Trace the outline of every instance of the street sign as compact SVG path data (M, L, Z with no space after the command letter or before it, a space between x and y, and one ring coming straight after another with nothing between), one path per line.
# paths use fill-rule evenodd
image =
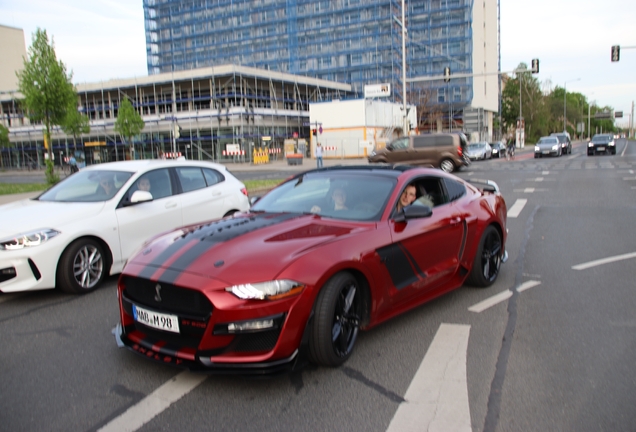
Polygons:
M615 111L614 116L616 118L622 118L623 116L623 112L621 111Z
M607 111L608 112L597 112L594 114L594 118L597 119L610 119L611 117L611 112Z

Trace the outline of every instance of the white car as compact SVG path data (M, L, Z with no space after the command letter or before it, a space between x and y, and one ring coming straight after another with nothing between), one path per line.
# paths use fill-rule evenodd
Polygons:
M85 293L96 289L107 275L120 273L131 254L140 248L146 240L160 233L183 226L221 218L237 212L247 211L250 206L246 187L221 164L180 160L142 160L107 163L87 167L72 175L37 197L0 206L0 293L58 288L70 293Z

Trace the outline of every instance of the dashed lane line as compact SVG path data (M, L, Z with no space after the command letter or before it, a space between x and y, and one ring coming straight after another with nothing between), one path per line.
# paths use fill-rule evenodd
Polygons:
M134 432L166 409L172 404L191 391L204 381L207 377L207 375L182 372L171 379L135 405L130 408L121 415L114 419L98 431L101 432Z
M466 362L470 325L441 324L405 395L405 401L400 404L386 432L413 432L417 431L440 432L450 431L459 432L472 432L467 383Z
M577 270L582 270L597 266L627 259L636 258L636 252L632 252L634 253L629 253L606 258L588 262L572 266L572 269Z
M514 293L510 290L506 290L488 298L468 308L469 311L477 313L480 313L489 308L497 304L510 298ZM516 291L520 293L531 288L541 284L542 283L538 281L531 280L523 283L516 288Z
M507 215L508 218L517 218L523 209L527 202L527 199L517 199L513 206L508 210Z

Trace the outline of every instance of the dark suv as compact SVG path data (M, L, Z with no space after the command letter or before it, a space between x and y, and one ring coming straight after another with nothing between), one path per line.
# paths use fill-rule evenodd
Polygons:
M554 136L558 138L559 142L561 145L562 154L571 154L572 152L572 146L569 133L565 132L560 132L558 133L552 133L551 136Z
M615 155L616 153L616 147L613 134L596 134L588 144L587 151L587 155L590 156L600 153L605 153Z

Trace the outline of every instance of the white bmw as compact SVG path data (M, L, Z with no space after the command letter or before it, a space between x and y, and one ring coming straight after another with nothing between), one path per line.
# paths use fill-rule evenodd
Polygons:
M250 209L246 187L221 164L180 160L140 160L108 163L90 166L67 178L37 197L0 206L0 293L58 288L70 293L85 293L96 289L106 276L121 272L126 261L146 240L155 235L182 226L220 218Z

